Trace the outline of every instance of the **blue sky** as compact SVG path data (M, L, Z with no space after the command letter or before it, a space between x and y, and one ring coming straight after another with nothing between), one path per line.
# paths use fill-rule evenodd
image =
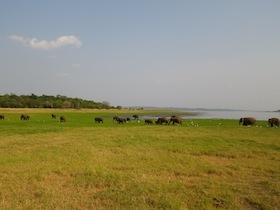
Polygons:
M17 94L62 95L101 102L106 101L115 106L137 106L225 108L259 110L280 110L279 84L280 76L280 1L276 0L263 1L257 0L231 0L227 1L215 0L211 1L181 0L128 0L108 1L86 0L82 1L64 0L56 1L52 0L44 1L33 0L19 1L1 1L0 14L0 71L2 80L0 84L0 94L13 93Z

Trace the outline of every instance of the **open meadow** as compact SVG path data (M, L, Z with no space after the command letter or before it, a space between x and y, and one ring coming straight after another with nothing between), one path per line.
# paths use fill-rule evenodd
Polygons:
M267 121L258 121L257 126L247 127L238 125L238 120L184 119L182 125L147 125L141 116L169 116L183 113L168 111L133 110L101 110L23 109L0 109L0 114L5 114L5 119L0 121L0 209L280 209L280 128L273 128L267 127ZM119 124L111 119L116 115L121 116L128 116L132 119L129 123ZM20 114L30 114L30 120L20 120ZM94 117L101 117L105 120L103 124L94 122ZM66 122L59 122L59 116L66 116ZM139 122L131 117L137 113L140 117ZM51 119L51 113L57 114L57 119Z

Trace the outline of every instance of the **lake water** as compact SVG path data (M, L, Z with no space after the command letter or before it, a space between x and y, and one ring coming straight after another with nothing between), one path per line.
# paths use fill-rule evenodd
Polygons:
M190 112L192 112L198 113L196 114L198 115L184 116L184 118L199 119L239 119L243 117L253 117L257 119L258 120L268 120L268 119L273 117L280 118L280 112L276 112L256 111L194 111L196 110Z
M234 119L239 120L240 118L247 117L253 117L257 120L268 120L268 119L273 117L280 118L280 112L259 111L215 111L209 110L205 111L197 110L192 110L176 109L176 111L186 111L194 114L180 115L183 119ZM170 117L170 115L158 115L160 116L151 115L149 116L142 116L143 119L156 119L159 117Z

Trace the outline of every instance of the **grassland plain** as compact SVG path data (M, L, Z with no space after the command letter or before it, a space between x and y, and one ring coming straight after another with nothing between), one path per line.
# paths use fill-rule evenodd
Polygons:
M258 127L246 127L238 126L237 120L219 120L185 119L182 126L170 125L145 125L143 121L134 121L124 124L118 124L112 121L112 116L117 115L131 116L136 113L142 116L183 114L178 112L135 110L136 111L116 110L65 110L31 109L0 109L0 114L5 114L5 120L0 120L0 209L218 209L280 209L280 129L266 127L266 122L258 121ZM58 119L51 119L50 113L66 116L67 121L61 124ZM23 121L19 120L21 113L29 113L32 121ZM93 119L98 116L104 117L104 124L93 123Z

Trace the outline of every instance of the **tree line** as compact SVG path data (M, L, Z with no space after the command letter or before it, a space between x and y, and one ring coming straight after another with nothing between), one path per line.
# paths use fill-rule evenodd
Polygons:
M121 106L116 106L118 107L111 106L109 102L105 101L101 102L97 102L90 100L86 100L78 98L72 98L60 95L54 96L50 96L46 95L38 96L34 94L28 95L19 95L19 96L15 94L6 94L4 95L0 95L0 107L3 108L61 108L65 109L70 108L80 109L84 108L93 109L121 109Z

